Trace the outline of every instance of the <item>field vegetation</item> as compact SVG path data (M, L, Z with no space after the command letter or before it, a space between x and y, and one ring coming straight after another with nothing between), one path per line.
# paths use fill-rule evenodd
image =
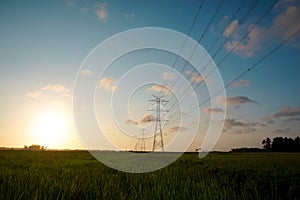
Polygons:
M0 151L0 199L125 199L300 199L300 153L212 153L200 160L197 153L186 153L179 159L167 167L151 173L134 174L121 172L110 168L102 164L87 152L83 151L20 151Z

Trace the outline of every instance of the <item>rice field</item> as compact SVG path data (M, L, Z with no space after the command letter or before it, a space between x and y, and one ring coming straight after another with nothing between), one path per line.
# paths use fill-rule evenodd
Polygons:
M241 154L225 153L212 153L200 160L197 153L186 153L179 159L167 167L154 172L138 174L125 173L109 168L98 161L86 151L46 151L42 152L34 151L0 151L0 199L125 199L300 199L300 153L245 153Z

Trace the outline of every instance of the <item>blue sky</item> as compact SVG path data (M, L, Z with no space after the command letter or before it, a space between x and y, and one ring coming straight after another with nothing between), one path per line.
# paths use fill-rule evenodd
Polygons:
M193 0L185 1L143 1L133 0L116 1L112 0L98 1L54 0L56 1L1 1L0 12L0 85L1 97L0 112L0 146L21 146L36 143L53 148L84 148L76 131L72 115L72 97L73 85L80 66L91 50L101 42L113 35L129 29L145 27L159 27L171 29L186 34L196 14L200 1ZM260 147L263 138L279 136L294 137L299 136L300 104L300 50L300 39L298 35L241 79L226 89L227 99L217 98L219 105L227 103L227 114L223 132L215 147L216 150L229 150L236 147ZM233 14L242 2L225 0L219 11L210 25L200 44L207 50L218 37L220 38L213 49L208 52L212 57L220 46L220 51L213 59L217 64L225 56L267 10L273 4L272 9L261 22L251 32L219 67L224 83L228 83L300 28L300 1L295 0L259 1L244 21L240 21L254 1L245 1L239 13L231 20ZM144 50L140 52L134 52L118 60L107 73L97 89L96 98L105 99L114 89L116 81L127 69L137 64L156 62L171 66L176 56L167 53ZM38 122L37 118L46 118L53 111L58 115L63 115L68 126L64 130L64 137L58 136L51 141L46 136L38 137L34 130ZM131 121L122 125L134 132L134 126L140 123L148 108L147 101L155 91L150 84L137 92L136 101L129 106L136 107L137 114L130 119L125 115L120 114L121 122ZM205 2L190 36L196 40L200 38L220 2L219 0ZM201 142L207 126L205 122L214 110L208 110L209 103L199 108L201 115L199 133L189 150L197 148ZM127 142L118 142L118 136L114 141L123 149L133 149L136 140L123 138ZM188 134L188 123L166 127L166 135L179 128ZM100 119L105 117L102 111L106 105L104 103L95 107ZM208 97L207 91L204 87L197 92L199 100ZM91 70L78 73L87 77L94 74ZM185 73L187 79L197 78L197 74ZM108 127L109 134L114 135L114 131ZM181 67L180 61L176 69ZM150 148L151 140L147 144Z

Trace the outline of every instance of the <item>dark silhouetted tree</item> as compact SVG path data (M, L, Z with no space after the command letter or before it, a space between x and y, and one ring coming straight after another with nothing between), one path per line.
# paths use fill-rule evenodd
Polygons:
M271 148L271 139L270 138L266 138L266 139L262 141L263 146L266 150L270 150Z
M262 141L263 147L267 150L274 152L300 152L300 140L299 136L294 139L285 137L277 137L273 138L272 143L271 140L268 138Z

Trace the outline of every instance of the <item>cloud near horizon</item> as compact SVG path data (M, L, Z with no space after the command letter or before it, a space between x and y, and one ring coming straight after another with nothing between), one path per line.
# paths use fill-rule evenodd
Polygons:
M40 91L30 91L32 92L28 92L26 95L27 97L34 98L38 98L42 96L42 92Z
M65 97L70 97L71 95L71 90L65 86L63 85L57 84L53 84L55 85L48 85L44 86L40 89L36 91L31 91L26 94L27 97L33 98L37 98L42 97L45 92L52 92L61 95Z
M274 124L276 119L282 120L286 122L296 121L300 121L300 107L295 106L293 107L289 106L291 107L283 107L279 109L280 110L272 114L268 115L264 117L263 116L263 121L268 124Z
M226 131L230 130L234 128L237 128L236 133L247 133L256 131L256 129L254 127L259 123L255 122L245 122L239 121L233 118L229 118L231 119L225 119L224 124L223 132L228 132Z

